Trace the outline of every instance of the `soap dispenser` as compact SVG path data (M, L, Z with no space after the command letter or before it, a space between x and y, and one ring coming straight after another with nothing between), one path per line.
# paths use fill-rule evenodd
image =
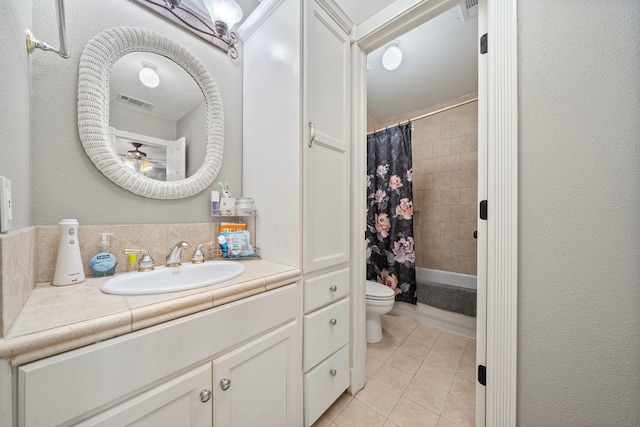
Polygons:
M75 284L84 282L85 278L80 252L78 240L78 228L79 222L75 219L63 219L60 223L60 238L54 276L51 284L55 286L62 286Z
M100 250L91 257L89 264L91 274L94 278L114 275L117 263L116 257L110 247L110 244L107 236L113 235L110 233L99 233L102 238L98 246Z

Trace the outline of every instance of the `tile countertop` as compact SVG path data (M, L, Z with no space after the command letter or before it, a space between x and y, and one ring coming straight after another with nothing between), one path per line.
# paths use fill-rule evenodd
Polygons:
M108 278L89 278L80 284L60 287L51 286L48 282L37 284L29 299L6 335L0 341L0 359L9 360L15 366L84 346L148 327L293 283L301 277L301 271L294 267L278 264L263 260L242 260L247 270L236 278L212 286L177 292L150 295L126 296L105 294L99 289Z

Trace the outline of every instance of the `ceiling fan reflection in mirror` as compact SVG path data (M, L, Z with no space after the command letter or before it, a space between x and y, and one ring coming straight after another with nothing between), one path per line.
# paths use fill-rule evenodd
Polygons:
M131 141L130 142L134 148L120 155L127 166L151 178L160 179L164 179L163 176L166 176L166 160L149 158L146 152L141 151L140 149L143 145L143 143Z

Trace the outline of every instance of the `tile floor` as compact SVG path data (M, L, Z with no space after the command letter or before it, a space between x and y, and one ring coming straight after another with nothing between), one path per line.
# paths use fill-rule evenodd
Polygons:
M366 386L354 397L345 393L314 423L313 427L359 426L370 427L473 427L475 423L475 340L404 316L383 315L383 340L379 343L367 345Z

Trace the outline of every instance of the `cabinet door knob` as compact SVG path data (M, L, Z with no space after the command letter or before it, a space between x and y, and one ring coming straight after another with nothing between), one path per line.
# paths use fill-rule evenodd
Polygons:
M230 388L231 383L230 379L224 378L220 381L220 385L222 390L226 390Z
M200 396L202 402L205 403L207 402L211 399L212 393L210 390L205 389L201 391Z
M331 369L329 372L332 377L335 377L337 375L337 371L335 369Z
M337 286L335 285L331 285L330 287L330 291L335 292L337 291Z
M331 318L329 323L332 325L336 325L337 323L337 319L333 318Z

